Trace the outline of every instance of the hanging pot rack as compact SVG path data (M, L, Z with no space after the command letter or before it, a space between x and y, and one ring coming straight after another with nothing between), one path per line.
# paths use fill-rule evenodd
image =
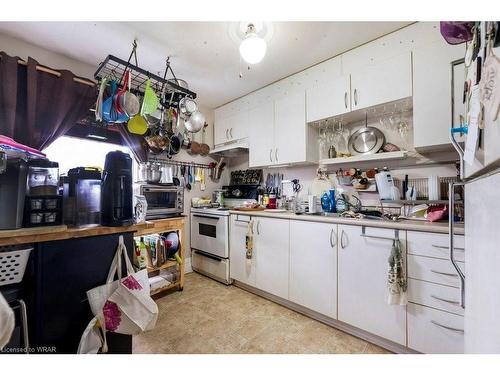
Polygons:
M136 50L138 41L134 40L132 50L127 61L119 58L113 55L108 55L104 61L99 66L94 74L96 80L100 81L104 78L111 78L119 82L121 86L126 71L130 70L131 86L131 91L134 93L144 94L146 83L149 78L151 86L159 94L161 94L160 103L166 108L176 108L180 100L185 97L196 98L196 93L178 84L179 81L175 75L170 64L170 57L167 58L165 71L163 77L152 73L138 66ZM174 79L166 79L169 70ZM135 65L131 62L133 57Z

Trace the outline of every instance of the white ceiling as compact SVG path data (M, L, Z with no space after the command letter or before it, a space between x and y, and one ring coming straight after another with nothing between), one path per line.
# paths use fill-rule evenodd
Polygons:
M264 60L250 69L242 65L243 77L239 78L240 64L238 45L230 36L231 22L26 22L0 22L0 32L95 66L109 54L126 59L130 53L132 40L138 38L137 56L140 66L154 73L164 70L166 57L170 55L176 77L188 80L191 90L197 92L200 104L214 108L264 86L352 48L405 26L407 22L273 22L274 31Z

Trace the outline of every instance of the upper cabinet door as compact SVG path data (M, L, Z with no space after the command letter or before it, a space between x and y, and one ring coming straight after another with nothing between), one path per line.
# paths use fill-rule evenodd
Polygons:
M299 91L299 92L287 95L275 101L275 150L274 155L275 164L283 164L306 161L307 157L306 151L307 141L307 129L305 107L305 91Z
M451 121L451 97L452 62L464 57L464 45L453 46L449 45L444 41L415 50L413 54L413 71L414 93L413 98L414 128L414 146L417 151L437 151L451 148L450 133ZM458 114L465 114L462 102L464 75L464 67L457 66L453 73L455 84L454 92L459 95L455 99L454 118L458 127Z
M311 122L342 114L349 112L351 107L350 82L350 76L340 76L324 82L322 82L306 90L307 116L307 122Z
M214 117L214 145L219 145L229 141L228 134L229 136L227 124L228 123L227 118L223 117L216 109Z
M231 115L228 125L228 133L230 140L239 140L248 137L249 134L248 129L249 121L249 117L248 110L242 108L236 112L232 117Z
M411 54L408 52L382 61L364 70L351 72L351 106L352 110L361 109L388 102L412 96Z
M249 139L249 168L262 167L274 164L275 157L274 152L274 101L271 100L249 111Z

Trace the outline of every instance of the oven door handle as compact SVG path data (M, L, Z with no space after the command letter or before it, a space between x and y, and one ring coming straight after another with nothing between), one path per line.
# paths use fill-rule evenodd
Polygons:
M218 220L220 219L220 217L214 216L204 215L206 214L202 215L198 215L194 214L191 216L195 217L211 219Z
M175 189L169 188L164 188L144 187L143 189L142 187L142 192L161 192L174 193L178 193L179 191L176 187Z

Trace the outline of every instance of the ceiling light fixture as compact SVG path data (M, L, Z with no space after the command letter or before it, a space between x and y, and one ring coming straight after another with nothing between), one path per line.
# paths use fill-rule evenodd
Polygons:
M255 25L249 22L245 35L245 40L244 38L239 47L240 55L247 63L252 64L256 64L260 62L264 57L266 53L267 48L267 44L265 40L257 35L257 31Z

